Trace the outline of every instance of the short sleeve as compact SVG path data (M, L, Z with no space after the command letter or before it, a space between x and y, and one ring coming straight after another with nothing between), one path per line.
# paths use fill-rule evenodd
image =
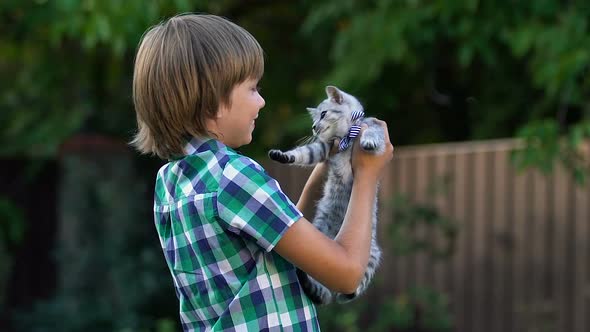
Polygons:
M229 230L246 237L250 237L267 251L271 251L287 229L296 221L302 217L301 213L282 191L277 181L268 175L261 166L250 158L240 156L227 162L222 173L217 194L217 210L222 223L225 223Z

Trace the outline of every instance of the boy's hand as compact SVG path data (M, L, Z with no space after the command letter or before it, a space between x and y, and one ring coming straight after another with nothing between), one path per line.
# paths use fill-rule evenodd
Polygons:
M331 157L339 152L339 145L341 140L337 138L332 142L332 146L331 149L329 153L329 157Z
M367 177L378 181L382 176L386 167L385 167L391 160L393 156L393 145L391 144L388 132L387 125L384 121L377 120L379 124L383 127L384 134L385 148L383 153L378 155L366 152L360 148L359 143L360 139L356 139L353 145L352 156L352 163L353 173L355 177L359 176L364 178ZM361 133L359 137L368 126L364 123L361 127Z

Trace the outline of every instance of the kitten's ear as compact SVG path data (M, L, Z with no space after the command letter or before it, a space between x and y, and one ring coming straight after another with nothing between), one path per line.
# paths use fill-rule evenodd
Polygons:
M310 114L311 115L312 115L318 110L315 108L308 107L306 108L307 110Z
M343 102L343 96L341 92L337 87L333 86L326 86L326 91L327 95L331 101L336 103L338 104L342 104Z

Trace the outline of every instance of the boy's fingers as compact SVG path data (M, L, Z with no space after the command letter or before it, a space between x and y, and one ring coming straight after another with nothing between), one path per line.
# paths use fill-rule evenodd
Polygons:
M333 142L331 148L329 155L330 153L330 157L331 156L338 153L339 149L340 139L336 138Z
M390 140L387 124L386 122L378 119L376 119L377 123L381 125L383 129L384 141L385 139L386 147L386 151L393 155L393 152L394 148Z
M362 124L361 125L360 132L358 138L359 139L354 139L353 144L354 145L359 145L360 139L360 137L364 131L365 130L368 128L368 125L364 123Z
M390 142L390 139L387 124L386 122L381 120L377 119L377 122L382 126L384 133L384 137L386 142Z

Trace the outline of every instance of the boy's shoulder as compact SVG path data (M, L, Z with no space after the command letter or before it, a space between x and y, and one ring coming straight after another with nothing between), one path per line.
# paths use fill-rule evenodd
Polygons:
M248 167L256 169L260 171L264 171L264 168L256 161L250 157L246 156L216 140L211 140L201 145L196 149L186 149L189 153L182 159L186 162L191 164L198 163L207 162L208 168L218 168L225 169L229 166L236 168L240 168Z
M179 159L172 160L161 167L158 173L156 181L156 201L169 202L201 193L208 193L217 192L220 188L249 186L257 184L262 185L269 181L269 176L261 165L250 157L245 156L230 148L226 147L219 149L201 149L186 155Z
M266 173L265 169L255 160L242 154L218 141L213 139L201 141L195 139L190 141L185 148L187 154L178 159L172 160L162 166L158 172L158 178L167 178L171 175L175 177L183 177L191 179L204 177L218 179L225 177L233 177L237 173L241 173L247 176L257 173Z

